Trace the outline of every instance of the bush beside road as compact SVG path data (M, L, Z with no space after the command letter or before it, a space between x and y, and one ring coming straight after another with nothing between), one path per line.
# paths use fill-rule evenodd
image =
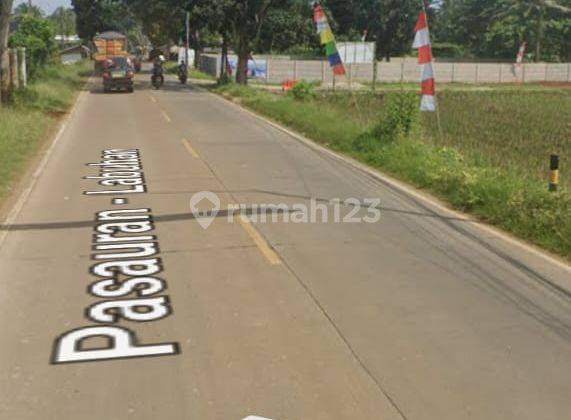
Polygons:
M216 89L217 93L230 97L251 109L297 130L316 141L429 191L446 200L456 208L471 213L520 237L567 258L571 259L571 197L568 178L564 190L558 193L547 192L549 153L558 152L563 162L570 162L569 130L571 91L542 90L521 92L448 92L440 96L443 135L440 139L435 115L417 115L417 95L404 92L369 94L326 93L302 100L247 87L228 85Z
M49 65L39 70L36 79L31 82L26 90L15 91L14 102L11 106L0 107L0 203L12 189L18 178L23 172L27 164L45 140L49 137L46 133L52 132L63 114L67 112L78 92L85 84L87 78L91 73L92 64L88 62L84 62L70 66L58 65Z

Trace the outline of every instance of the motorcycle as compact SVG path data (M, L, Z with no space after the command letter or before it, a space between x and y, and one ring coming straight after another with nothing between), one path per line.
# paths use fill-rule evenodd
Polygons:
M155 64L153 68L153 73L151 78L151 82L153 87L158 90L162 87L164 83L164 79L163 70L162 64Z
M188 71L186 66L185 63L181 63L178 68L178 77L181 84L185 84L187 83L188 75Z

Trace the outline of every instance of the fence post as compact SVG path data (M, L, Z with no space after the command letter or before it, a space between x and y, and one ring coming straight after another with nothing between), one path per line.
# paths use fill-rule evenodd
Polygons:
M567 66L568 71L567 72L567 81L570 82L571 82L571 64L570 62Z
M271 60L269 56L268 56L266 60L266 84L269 84L270 80L270 73L271 69L270 64Z
M455 82L456 68L456 62L455 64L453 61L452 66L451 83L453 83Z
M499 65L499 83L501 84L503 81L503 64L501 63L497 64Z
M10 49L9 52L9 63L10 69L9 71L10 89L12 91L16 89L18 84L18 77L17 70L18 66L16 50L14 49Z
M480 64L476 63L475 76L475 83L478 84L479 82L479 65Z
M551 155L550 160L550 176L549 191L554 192L558 191L559 183L559 155Z
M375 56L373 60L373 64L372 73L373 73L372 78L373 78L372 83L372 90L375 91L376 87L378 71L378 62Z
M350 63L349 66L349 86L350 90L352 89L353 79L353 63Z
M321 62L322 84L324 85L326 81L326 67L325 62L323 59Z
M294 60L293 63L293 80L297 80L297 75L298 71L297 66L297 60Z
M27 73L26 52L26 48L22 47L18 49L19 56L18 58L19 70L19 84L20 88L26 88L27 86Z
M404 81L405 65L405 58L403 57L401 64L401 85Z
M526 81L526 68L527 66L524 62L522 65L522 83L525 83Z
M545 72L544 81L547 82L548 80L548 65L546 62L545 67Z
M9 65L8 50L6 49L2 52L2 57L0 57L0 107L4 103L8 102L9 98Z

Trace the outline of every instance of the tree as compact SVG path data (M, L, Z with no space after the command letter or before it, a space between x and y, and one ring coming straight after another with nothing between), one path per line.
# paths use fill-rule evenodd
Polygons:
M437 9L436 38L440 41L462 46L470 54L478 57L503 58L513 60L521 42L526 41L535 48L535 60L539 61L546 57L556 60L569 59L571 47L571 16L568 11L571 7L571 0L443 0Z
M236 80L238 84L247 84L248 62L254 48L259 39L260 32L266 18L271 7L277 3L277 0L235 0L232 9L233 14L230 16L230 27L233 41L238 57Z
M48 18L52 24L56 31L58 35L67 36L72 35L76 33L76 17L75 13L73 9L62 7L58 7Z
M9 96L8 89L8 75L9 69L8 48L8 40L10 27L10 23L13 1L11 0L0 0L0 102L6 102Z
M158 46L177 42L183 33L185 12L184 7L188 1L184 0L157 0L153 1L143 0L123 0L130 12L141 22L144 33L149 39L153 45Z
M339 39L346 39L352 41L360 40L366 31L368 40L376 40L378 58L384 57L389 61L391 56L404 54L410 51L414 34L413 30L415 22L422 5L419 0L327 0L324 4L331 12L333 19L333 26Z
M516 15L522 16L533 21L535 29L535 62L541 61L542 57L542 45L544 40L546 23L547 20L552 20L555 18L554 14L567 14L571 13L571 8L566 6L555 0L502 0L500 10L495 17L503 18Z
M113 30L125 33L129 31L137 22L127 4L124 0L72 0L73 9L76 15L76 21L77 33L83 40L90 40L98 33ZM146 2L149 6L157 2Z
M310 3L303 1L291 1L282 3L278 6L271 8L261 29L259 41L256 47L256 51L261 52L285 52L295 47L312 50L319 48L319 39L316 35L314 25L312 19L312 11Z
M40 67L45 65L52 58L55 51L55 32L53 26L47 19L35 16L31 14L22 16L20 24L17 31L10 37L9 45L12 47L25 47L27 55L27 63L30 77L34 76Z

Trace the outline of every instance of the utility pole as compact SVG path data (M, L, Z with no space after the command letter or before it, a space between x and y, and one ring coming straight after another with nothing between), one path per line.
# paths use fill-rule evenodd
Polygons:
M185 52L185 66L187 74L188 74L189 64L189 54L190 34L190 12L186 11L186 31Z

